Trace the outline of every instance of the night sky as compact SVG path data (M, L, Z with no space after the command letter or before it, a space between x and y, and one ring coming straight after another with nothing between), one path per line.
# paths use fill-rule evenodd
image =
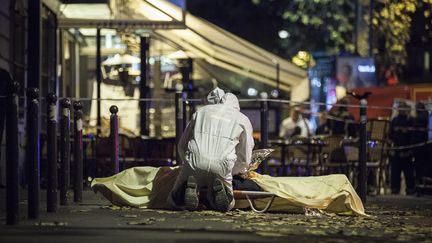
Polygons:
M280 55L281 53L278 43L278 31L280 30L281 22L280 14L275 1L268 1L268 4L254 5L251 0L189 0L187 3L187 10L194 15L205 19L249 41L267 50Z

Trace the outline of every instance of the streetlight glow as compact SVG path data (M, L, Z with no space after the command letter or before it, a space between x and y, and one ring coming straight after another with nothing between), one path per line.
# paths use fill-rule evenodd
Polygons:
M285 39L289 37L290 35L291 34L287 31L285 30L281 30L278 32L278 36L282 39Z

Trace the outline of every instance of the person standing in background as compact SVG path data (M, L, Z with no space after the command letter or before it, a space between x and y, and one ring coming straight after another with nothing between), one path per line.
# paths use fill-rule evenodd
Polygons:
M316 135L327 135L331 134L331 129L328 118L327 117L327 113L328 112L324 111L320 113L319 117L319 121L318 126L315 132Z
M336 111L330 113L329 115L335 119L330 119L330 127L333 135L334 134L341 134L346 136L355 137L357 136L356 126L354 122L354 116L348 111L348 107L349 103L347 99L342 99L339 105L340 105Z
M427 112L423 103L416 103L416 116L413 120L413 130L411 138L411 143L415 145L416 144L420 145L414 149L414 167L416 175L416 183L419 184L421 183L422 177L426 175L428 166L426 165L431 162L428 159L428 153L426 144L421 145L420 144L428 142L428 132L429 116Z
M312 135L311 132L311 125L310 125L308 120L303 117L301 113L301 108L297 106L293 107L292 108L291 115L287 118L282 121L279 133L279 137L286 139L290 138L294 136L305 137L309 137Z
M412 151L409 149L395 149L390 156L391 172L391 188L392 194L400 194L401 178L401 172L403 171L405 179L406 185L406 194L411 195L415 192L414 168L413 170L412 155L411 157ZM398 114L391 120L390 129L390 139L392 142L394 147L410 145L411 141L412 132L410 130L413 124L413 120L409 115L409 106L404 102L400 102L399 107Z

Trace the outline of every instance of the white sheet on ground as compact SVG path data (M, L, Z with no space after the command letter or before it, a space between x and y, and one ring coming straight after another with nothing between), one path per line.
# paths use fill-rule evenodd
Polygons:
M251 179L255 181L263 190L274 193L278 196L273 203L269 211L296 211L300 212L305 208L316 208L331 213L338 213L360 215L366 215L361 201L351 184L345 175L334 175L303 177L272 177L267 175L263 175L253 172ZM130 168L110 177L102 178L95 178L92 182L91 186L96 192L100 192L110 201L115 205L120 206L126 206L150 208L168 209L169 208L166 202L167 196L173 185L179 171L179 167L152 167L146 166ZM246 208L250 206L246 200L236 200L236 204L235 208ZM265 205L267 199L260 199L256 201L258 207Z

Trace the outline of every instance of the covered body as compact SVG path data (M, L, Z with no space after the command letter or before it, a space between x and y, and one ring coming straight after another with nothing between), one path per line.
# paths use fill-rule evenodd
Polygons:
M253 173L250 179L257 183L263 190L278 195L271 207L270 211L302 212L302 208L310 208L319 209L331 213L339 213L366 216L361 200L345 175L338 174L322 176L298 177L274 177ZM123 171L113 176L104 178L95 178L92 182L91 186L93 190L101 193L116 206L126 206L165 209L170 209L173 207L167 203L167 197L180 171L181 167L135 167ZM235 200L235 208L245 208L249 207L247 200ZM257 206L261 208L268 202L264 199L257 201Z

